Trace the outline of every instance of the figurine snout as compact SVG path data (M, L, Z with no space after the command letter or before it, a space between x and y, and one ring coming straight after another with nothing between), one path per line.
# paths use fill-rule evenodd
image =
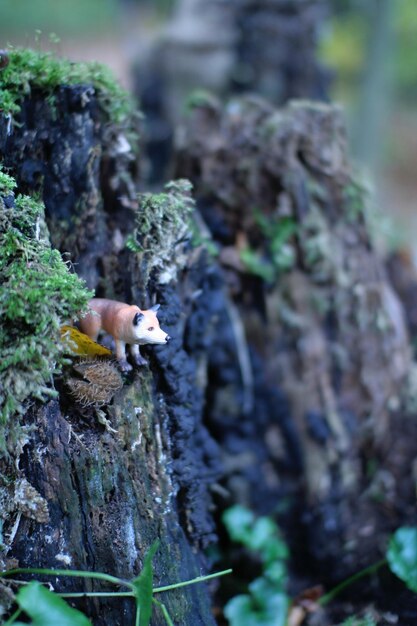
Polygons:
M171 338L168 334L165 339L166 343L168 343L171 339Z

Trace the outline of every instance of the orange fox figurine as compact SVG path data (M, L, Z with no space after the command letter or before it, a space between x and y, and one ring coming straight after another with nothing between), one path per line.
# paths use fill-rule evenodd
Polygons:
M157 317L157 312L160 305L155 305L148 310L142 310L137 306L107 299L93 298L89 303L89 313L79 321L80 330L95 341L102 330L110 334L115 339L116 355L122 371L129 371L133 368L126 360L126 344L129 344L132 357L137 365L143 365L148 363L140 354L139 345L150 344L166 344L170 339L169 335L161 329Z

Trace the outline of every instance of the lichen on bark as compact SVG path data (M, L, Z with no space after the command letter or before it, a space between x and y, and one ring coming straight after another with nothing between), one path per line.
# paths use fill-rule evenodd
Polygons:
M127 241L128 248L136 254L134 264L138 264L141 284L146 287L151 275L162 285L178 279L178 273L185 265L187 261L187 246L190 242L191 236L191 218L194 207L194 201L191 195L192 184L186 179L168 182L165 186L165 191L161 193L144 193L139 195L139 205L135 214L135 226L133 232Z

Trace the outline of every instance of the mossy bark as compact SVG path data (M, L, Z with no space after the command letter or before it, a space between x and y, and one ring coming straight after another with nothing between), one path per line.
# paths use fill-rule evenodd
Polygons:
M134 374L133 380L120 391L107 411L112 431L104 431L92 412L82 420L77 412L62 411L57 400L31 410L26 422L36 428L20 460L21 471L48 502L49 518L48 524L38 524L26 518L22 518L9 556L19 559L19 566L61 567L111 573L124 579L134 578L140 571L144 554L156 538L161 539L155 562L154 585L160 586L201 575L200 565L191 550L185 533L178 522L179 514L175 499L176 486L169 468L167 418L161 403L155 405L152 372ZM175 622L186 624L210 624L212 620L205 590L190 586L186 591L165 593L162 598ZM134 604L130 599L112 600L79 601L75 604L92 617L94 624L134 624ZM61 591L103 590L103 583L91 582L81 585L79 580L61 578L55 587ZM157 609L152 624L165 624Z
M133 223L133 210L137 205L135 185L138 179L138 138L134 118L129 116L121 123L111 123L106 112L100 107L98 96L91 85L57 86L52 97L36 89L21 102L21 109L16 120L19 125L12 125L6 116L1 120L4 140L0 145L0 158L4 167L15 176L19 193L39 193L44 201L52 245L61 251L70 253L72 261L78 263L77 271L85 280L89 288L96 289L103 275L111 272L114 285L121 279L120 259L123 255L123 242Z
M143 309L158 295L161 304L160 321L174 339L169 346L147 350L150 365L125 377L124 385L108 407L84 408L70 395L65 379L76 375L70 365L53 381L59 393L57 400L30 405L20 422L28 436L11 460L2 460L3 481L25 478L48 509L47 516L29 516L12 507L2 509L5 532L11 532L7 553L8 563L25 567L61 567L108 572L129 579L139 574L144 556L156 538L161 544L154 559L155 585L166 585L200 576L211 567L202 550L214 537L209 488L219 473L218 449L202 425L203 394L195 365L200 346L195 347L195 356L186 344L187 326L201 316L201 305L195 301L195 293L213 272L203 248L196 254L186 239L177 248L181 260L175 278L160 282L157 267L144 278L139 270L140 254L127 250L125 243L135 224L135 210L141 218L137 200L137 155L132 138L128 141L131 120L114 126L98 106L94 91L87 85L58 88L52 105L46 93L35 91L25 99L11 135L7 132L8 118L0 117L3 141L0 151L2 164L17 180L19 192L42 194L46 207L46 217L53 244L75 264L76 270L99 295L130 301L137 296ZM166 593L161 598L175 623L193 626L213 624L208 586L201 584ZM95 625L133 624L135 609L131 600L80 602ZM104 589L98 585L63 578L53 584L58 591ZM213 305L204 310L205 329L198 339L209 343ZM184 229L187 211L182 215L181 193L175 221ZM166 623L158 608L154 610L152 625ZM106 428L98 420L105 417Z

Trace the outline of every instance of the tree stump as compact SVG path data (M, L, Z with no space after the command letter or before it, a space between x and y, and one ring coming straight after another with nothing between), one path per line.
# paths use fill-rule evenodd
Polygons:
M43 404L28 397L22 405L20 423L23 433L11 456L2 459L2 487L7 491L11 479L27 486L27 509L38 499L40 513L31 516L19 503L19 494L14 494L12 505L3 507L4 529L11 535L7 550L7 561L23 567L60 567L108 572L127 579L139 574L145 554L156 538L161 542L154 560L155 584L166 585L200 576L210 565L202 551L215 537L209 488L220 473L217 447L202 424L205 371L204 346L215 343L211 322L221 299L221 285L204 249L190 246L189 215L193 208L186 183L174 185L167 193L137 201L137 153L131 112L117 122L103 104L110 97L101 84L56 85L52 90L37 85L34 75L30 95L21 96L13 127L7 115L0 115L1 164L16 179L18 192L42 194L52 244L99 295L137 302L144 309L159 298L161 324L173 338L167 349L145 348L151 365L126 376L110 404L98 402L96 386L78 374L87 364L74 357L54 379L55 398ZM208 587L203 583L171 592L162 598L176 624L213 624ZM131 600L79 601L95 625L133 624L135 609ZM53 584L58 591L98 590L97 582L80 583L63 577ZM8 320L7 331L19 334L20 321ZM152 624L165 624L163 616L156 608ZM13 197L3 197L0 210L5 212ZM151 248L143 252L144 237L153 237ZM51 331L54 342L60 341L56 326ZM169 257L163 257L165 242L169 242ZM132 250L125 246L129 235ZM82 385L83 392L70 393ZM51 361L49 379L55 366ZM11 53L10 63L18 62ZM31 329L35 337L40 329Z
M408 504L412 502L412 481L408 480L416 450L414 444L399 451L403 423L402 398L412 359L402 307L373 246L367 217L366 194L353 174L347 156L345 134L340 112L334 106L295 101L279 111L256 97L230 101L224 108L210 100L196 105L188 118L177 153L176 174L192 180L198 207L219 249L219 257L242 327L250 359L232 383L220 373L212 384L206 418L227 459L225 485L236 498L262 511L274 512L284 499L289 507L281 522L289 527L294 552L305 568L310 556L324 579L338 580L378 557L380 534L402 522L395 503L406 483ZM235 398L245 391L254 399L247 412ZM391 509L389 523L383 507Z
M8 115L0 114L0 161L16 179L19 192L42 195L46 213L4 190L0 205L0 235L34 246L25 266L38 272L38 283L48 282L44 250L70 283L55 250L69 254L76 271L98 295L138 303L143 309L159 301L161 326L174 338L168 346L144 348L150 365L124 376L110 400L97 402L97 385L82 374L95 364L74 357L64 366L58 328L81 309L87 297L77 281L58 292L62 307L47 290L54 311L31 325L30 303L23 296L18 318L7 317L1 349L19 339L20 379L25 387L38 340L43 342L43 357L50 346L50 365L42 370L42 387L29 389L14 418L2 422L1 434L9 437L1 463L0 500L8 564L103 571L129 579L139 573L148 547L159 537L160 547L154 558L156 586L194 578L212 565L204 550L216 539L216 514L235 501L246 503L259 513L277 514L292 545L295 568L302 563L302 577L319 573L325 583L343 577L376 558L383 533L411 518L414 497L411 464L416 457L414 425L403 418L402 393L412 363L403 311L372 244L363 190L350 170L340 113L333 107L298 101L278 110L257 97L235 100L222 107L210 98L194 104L177 151L176 170L179 179L159 194L136 194L139 178L132 113L122 106L109 82L83 69L81 80L65 65L66 84L50 84L51 75L62 77L61 66L51 72L31 57L35 71L27 88L18 92L15 127ZM168 593L163 599L175 623L192 626L213 624L210 588L196 585ZM129 599L79 602L96 625L133 624L134 608ZM63 578L53 582L59 591L80 590L80 584ZM1 372L13 380L13 362L4 359ZM15 207L22 209L11 225L6 219ZM164 624L163 616L156 610L151 624ZM197 211L186 180L194 183ZM26 253L16 244L14 251L23 263ZM43 265L35 256L42 239ZM22 366L26 340L29 367ZM1 257L0 275L11 259ZM90 581L85 590L103 589Z

